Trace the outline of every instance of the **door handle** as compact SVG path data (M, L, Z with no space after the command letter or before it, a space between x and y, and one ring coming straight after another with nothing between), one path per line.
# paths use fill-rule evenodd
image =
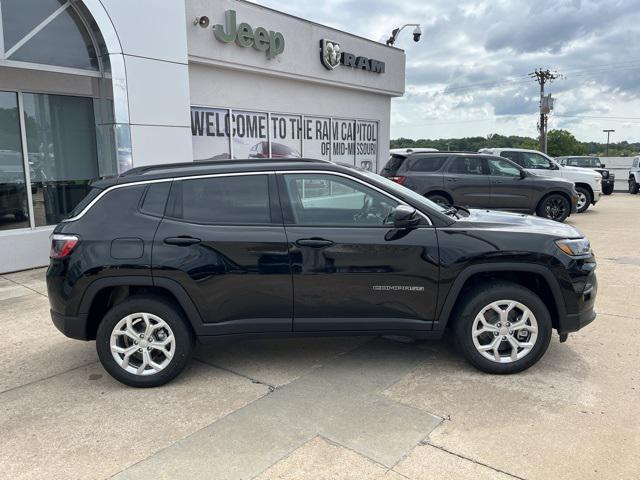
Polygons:
M187 236L179 236L177 237L169 237L164 239L164 243L170 245L183 246L187 246L197 244L201 242L201 239Z
M300 239L295 242L297 246L304 247L320 248L334 245L334 242L332 241L320 238L310 238L306 239Z
M447 181L450 182L455 182L458 180L454 178L447 178Z

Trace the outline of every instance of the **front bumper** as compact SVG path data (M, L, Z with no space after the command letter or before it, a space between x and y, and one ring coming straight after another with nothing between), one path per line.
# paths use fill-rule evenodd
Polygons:
M88 327L87 314L81 314L77 316L66 316L52 310L50 310L52 321L56 328L67 337L80 340L92 340Z
M602 191L594 191L593 194L592 204L594 205L599 201L602 194Z
M566 334L577 331L590 323L595 319L597 315L594 309L598 287L597 278L595 272L595 263L584 263L574 270L575 275L571 275L572 287L571 298L567 305L568 309L571 313L566 314L560 319L557 330L559 334Z

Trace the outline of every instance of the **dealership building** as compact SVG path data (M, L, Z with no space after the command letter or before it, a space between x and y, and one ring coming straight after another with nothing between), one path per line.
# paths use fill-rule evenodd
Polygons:
M68 0L0 0L0 273L48 264L48 238L55 225L83 198L92 179L116 175L132 167L175 162L274 157L309 157L329 159L373 170L381 168L388 154L391 98L404 94L405 56L402 50L242 0Z

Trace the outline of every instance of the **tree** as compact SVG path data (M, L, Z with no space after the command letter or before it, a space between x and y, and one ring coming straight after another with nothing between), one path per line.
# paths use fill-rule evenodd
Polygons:
M585 147L568 131L559 129L555 129L548 132L547 139L547 150L548 154L554 157L572 155L583 155L586 151Z

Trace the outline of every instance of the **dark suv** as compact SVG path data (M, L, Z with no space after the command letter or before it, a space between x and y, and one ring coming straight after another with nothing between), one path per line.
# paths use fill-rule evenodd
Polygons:
M563 157L556 157L555 160L562 165L566 166L590 169L596 171L602 175L602 193L605 195L610 195L613 193L615 186L615 174L611 173L601 161L599 157L589 156L567 156Z
M408 155L393 154L381 174L443 206L458 205L475 208L485 208L512 211L538 215L543 217L562 222L576 209L578 194L573 183L557 178L542 177L528 172L512 161L501 157L472 153L440 152L442 153L416 153Z
M595 260L587 240L573 227L526 215L478 210L446 209L374 173L316 160L272 160L266 159L141 167L113 179L95 183L88 197L53 231L47 283L53 323L68 337L96 341L99 358L107 371L123 383L141 387L161 385L176 376L187 364L196 338L203 342L240 337L379 334L439 338L451 326L463 354L474 366L491 373L514 373L530 367L546 352L553 328L562 340L594 319L596 289Z

